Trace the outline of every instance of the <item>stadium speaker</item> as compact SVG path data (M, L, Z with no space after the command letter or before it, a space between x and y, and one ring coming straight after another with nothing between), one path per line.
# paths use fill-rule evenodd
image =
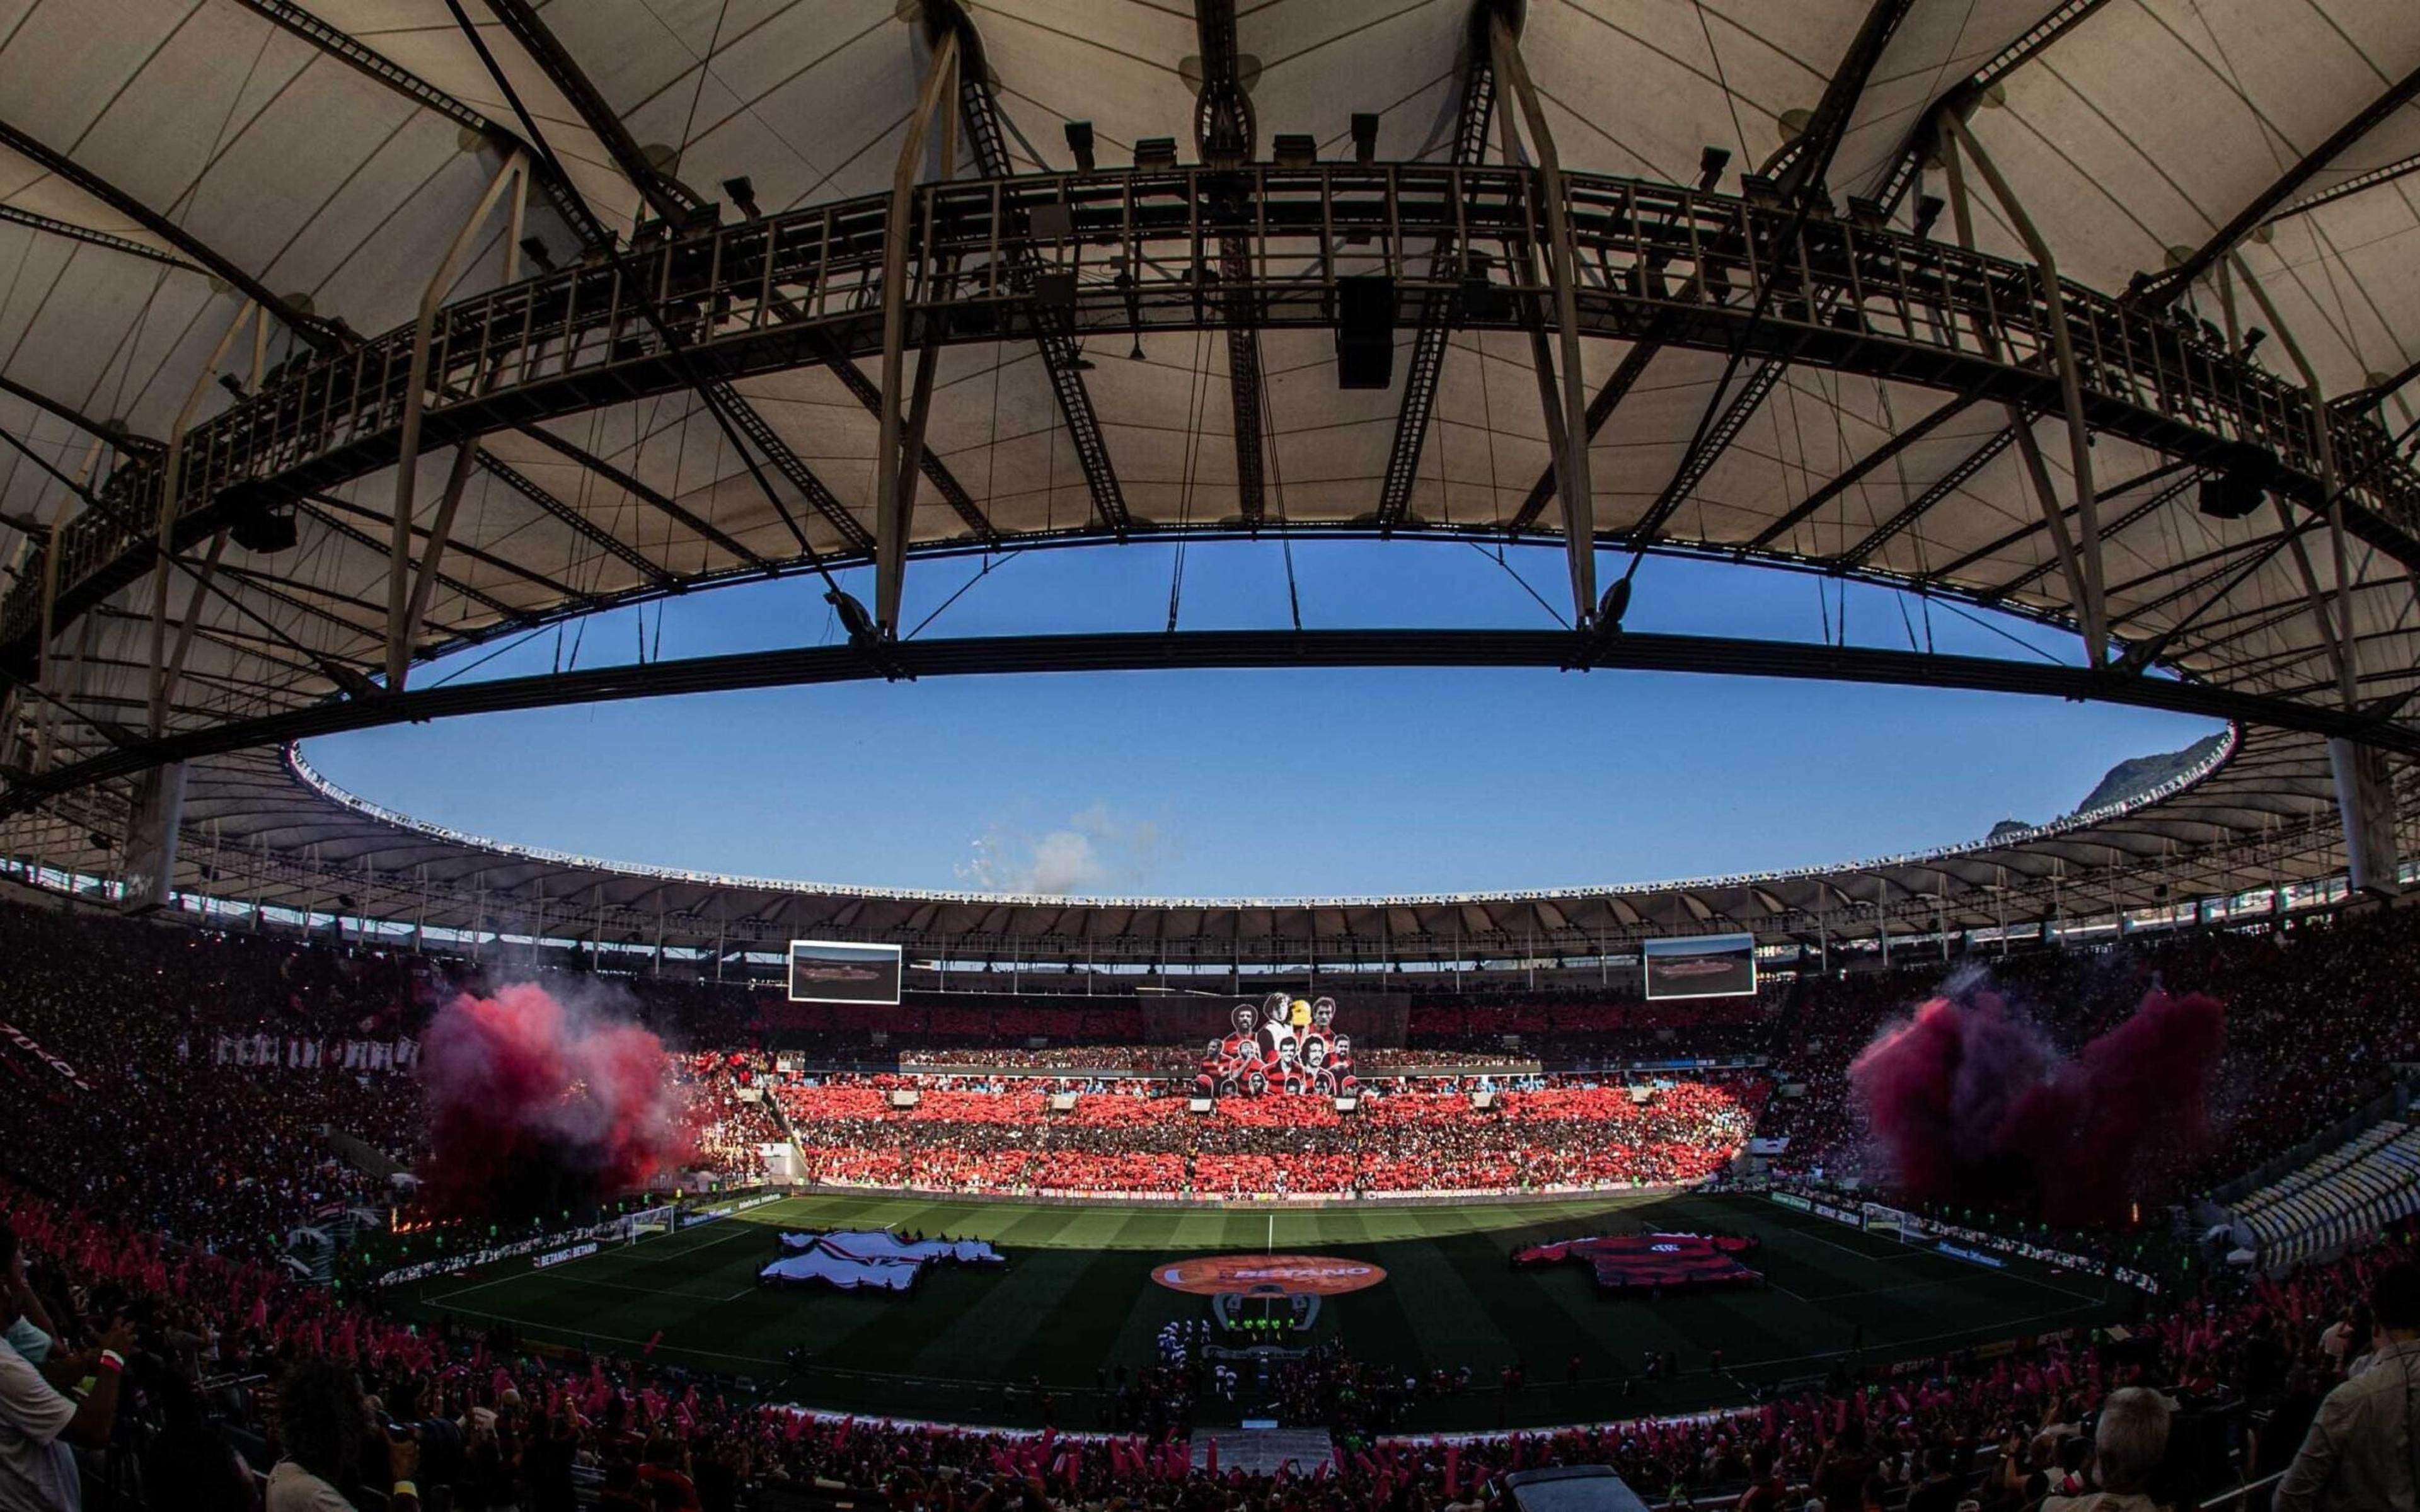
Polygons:
M2206 517L2222 519L2241 519L2257 510L2282 469L2274 455L2250 442L2231 442L2211 459L2211 470L2198 486L2198 509Z
M277 499L266 486L252 480L231 485L217 496L216 503L225 520L230 536L239 547L255 555L273 555L295 548L299 539L295 515L291 505Z
M1466 259L1461 286L1464 318L1476 321L1496 321L1504 319L1510 303L1508 296L1494 281L1495 258L1485 254L1473 253Z
M1339 279L1337 346L1339 387L1345 390L1385 390L1391 386L1396 310L1394 279L1384 275L1355 275Z
M1033 297L1036 304L1059 312L1072 312L1076 302L1078 288L1078 278L1074 272L1051 272L1040 274L1034 281Z

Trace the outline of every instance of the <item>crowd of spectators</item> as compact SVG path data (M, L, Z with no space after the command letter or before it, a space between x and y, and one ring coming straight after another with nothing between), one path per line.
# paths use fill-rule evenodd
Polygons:
M1771 1103L1761 1133L1791 1141L1779 1167L1792 1174L1871 1177L1847 1076L1852 1060L1885 1027L1942 989L1946 980L1983 967L1985 982L2070 1054L2125 1018L2151 989L2207 993L2225 1003L2227 1048L2211 1120L2225 1134L2195 1166L2173 1173L2179 1193L2205 1188L2308 1138L2390 1086L2396 1063L2420 1059L2420 1000L2410 985L2420 979L2420 910L2399 909L2359 917L2299 918L2288 928L2253 932L2208 931L2061 951L2032 951L1948 968L1936 960L1908 964L1891 972L1810 978L1799 983L1771 1029L1774 1077L1785 1092Z
M785 1489L959 1512L1005 1507L1225 1509L1481 1506L1503 1472L1566 1462L1609 1463L1652 1496L1685 1499L1765 1485L1828 1508L1949 1504L1970 1495L1988 1512L2019 1512L2065 1484L2151 1490L2167 1505L2213 1489L2224 1476L2286 1469L2332 1385L2397 1360L2415 1319L2368 1316L2365 1300L2390 1267L2410 1275L2408 1237L2279 1282L2225 1276L2119 1338L2067 1333L1945 1358L1884 1379L1834 1381L1737 1411L1585 1428L1442 1439L1390 1434L1397 1409L1421 1394L1472 1391L1468 1378L1381 1367L1326 1347L1289 1369L1278 1394L1287 1416L1335 1429L1331 1455L1268 1478L1198 1466L1185 1444L1198 1400L1218 1385L1211 1365L1184 1351L1114 1378L1104 1433L1014 1434L814 1417L756 1403L625 1359L539 1353L503 1333L406 1329L266 1267L112 1223L13 1185L0 1184L0 1256L12 1338L61 1378L109 1378L106 1412L43 1418L82 1462L71 1473L132 1508L256 1509L256 1477L270 1473L271 1507L371 1505L399 1479L457 1507L567 1509L584 1486L608 1508L782 1506ZM2152 1386L2209 1414L2209 1429L2168 1453L2169 1409L2120 1392ZM2107 1423L2140 1409L2153 1436L2122 1463ZM278 1483L305 1477L351 1492L351 1503L278 1501ZM1521 1371L1475 1389L1521 1392ZM0 1413L0 1435L25 1431ZM375 1428L398 1424L400 1445Z
M1473 1085L1453 1079L1384 1084L1345 1113L1329 1098L1279 1095L1215 1100L1204 1113L1166 1084L1104 1084L1059 1108L1049 1088L966 1078L850 1076L805 1078L780 1087L809 1180L992 1193L1126 1191L1204 1195L1374 1193L1617 1187L1689 1182L1722 1169L1745 1144L1770 1085L1756 1073L1626 1085L1578 1078L1527 1077L1483 1111L1474 1105ZM912 1105L894 1106L894 1094L913 1088Z
M896 1053L901 1070L940 1073L962 1069L1031 1071L1044 1073L1059 1071L1117 1072L1160 1075L1193 1072L1202 1058L1199 1048L1187 1044L1070 1044L1063 1045L909 1047ZM1374 1072L1534 1064L1535 1057L1508 1051L1500 1043L1462 1049L1429 1046L1363 1047L1357 1056L1357 1067Z
M2282 1470L2332 1385L2397 1352L2358 1308L2383 1266L2410 1256L2409 1238L2277 1283L2219 1274L2171 1299L2130 1339L2044 1337L1882 1382L1847 1381L1710 1417L1447 1443L1388 1436L1404 1401L1472 1383L1320 1352L1280 1383L1286 1415L1339 1429L1337 1455L1272 1482L1178 1466L1170 1449L1210 1383L1189 1360L1119 1375L1100 1438L900 1428L774 1412L631 1360L542 1355L504 1333L407 1329L304 1282L276 1257L291 1229L388 1198L386 1178L330 1144L332 1131L407 1165L419 1141L408 1058L334 1055L327 1047L406 1042L438 1000L480 974L372 950L0 907L0 1192L6 1283L15 1338L67 1378L119 1381L104 1412L77 1411L54 1427L63 1443L116 1448L85 1458L80 1475L174 1507L257 1507L254 1472L384 1490L403 1468L461 1507L566 1508L577 1482L615 1506L722 1507L821 1483L950 1512L1040 1507L1303 1508L1469 1506L1503 1470L1570 1460L1607 1461L1658 1494L1773 1485L1837 1509L1947 1488L2009 1512L2087 1471L2092 1425L2120 1389L2142 1383L2263 1412L2237 1436L2248 1466ZM743 1177L789 1116L815 1178L1007 1191L1373 1192L1694 1180L1723 1165L1755 1130L1792 1136L1791 1164L1848 1165L1856 1156L1844 1070L1858 1047L1941 976L1934 964L1893 974L1805 980L1724 1029L1765 1032L1775 1072L1662 1077L1640 1102L1624 1077L1507 1077L1493 1112L1471 1108L1475 1079L1384 1083L1351 1114L1320 1098L1223 1099L1210 1111L1065 1059L1059 1079L949 1074L801 1078L727 1041L680 1057L703 1158ZM2409 983L2420 978L2420 926L2409 911L2255 933L2210 933L1994 963L1995 979L2071 1047L2119 1019L2152 983L2225 996L2231 1045L2219 1115L2234 1136L2197 1179L2234 1170L2325 1125L2420 1049ZM644 1008L676 1037L720 998L642 992ZM369 1430L380 1419L408 1425L407 1455ZM1772 1081L1804 1085L1805 1096L1767 1100Z

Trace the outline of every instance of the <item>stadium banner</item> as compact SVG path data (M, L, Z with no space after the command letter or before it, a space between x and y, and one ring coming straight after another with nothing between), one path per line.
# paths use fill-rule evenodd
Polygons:
M89 1092L93 1088L77 1074L70 1063L46 1050L29 1035L11 1024L0 1021L0 1036L81 1090Z
M1359 1087L1355 1072L1356 1030L1334 997L1299 998L1276 991L1258 1003L1235 1002L1229 1007L1226 1031L1207 1038L1192 1087L1195 1100L1298 1095L1329 1098L1355 1096Z
M396 1268L380 1275L371 1284L374 1288L420 1281L499 1261L568 1249L590 1241L603 1242L627 1237L633 1219L626 1215L594 1225L473 1250L465 1250L427 1261ZM572 1257L566 1255L546 1263L558 1263Z
M1964 1251L1987 1251L2005 1256L2011 1255L2075 1273L2112 1279L2155 1296L2163 1290L2160 1282L2147 1273L2052 1246L2027 1242L1979 1230L1945 1224L1912 1213L1900 1213L1901 1236L1912 1242L1933 1241L1937 1249L1985 1264L1993 1264L1974 1254L1951 1251L1953 1243Z
M1814 1210L1811 1200L1798 1194L1776 1190L1769 1194L1772 1200L1778 1205L1803 1212L1810 1212Z
M792 940L788 950L788 997L791 1002L851 1003L895 1007L900 1003L903 970L902 948L895 945Z
M1148 1205L1207 1211L1258 1211L1432 1207L1435 1206L1478 1207L1528 1204L1545 1198L1608 1194L1683 1194L1698 1189L1697 1182L1658 1183L1624 1180L1591 1184L1553 1182L1513 1188L1424 1189L1386 1193L1284 1195L1264 1192L1233 1196L1195 1190L1122 1190L1107 1197L1098 1190L1024 1187L1003 1192L970 1192L963 1187L909 1181L844 1180L829 1178L799 1183L784 1196L861 1196L870 1192L888 1195L909 1194L948 1198L953 1204L999 1204L1097 1208L1117 1208Z
M1321 1001L1331 1003L1337 1026L1350 1034L1356 1043L1366 1048L1395 1048L1404 1044L1409 1016L1408 994L1299 992L1251 997L1224 995L1148 995L1138 999L1144 1041L1150 1044L1196 1047L1237 1033L1238 1009L1253 1009L1256 1033L1264 1025L1269 1005L1280 995L1286 1000L1286 1020L1291 1026L1294 1002L1304 1003L1304 1023L1308 1026L1311 1006Z
M1860 1211L1818 1199L1810 1203L1809 1210L1813 1214L1848 1227L1859 1228L1864 1228L1864 1217Z
M1753 933L1668 937L1642 942L1645 996L1650 1000L1753 995L1758 991Z

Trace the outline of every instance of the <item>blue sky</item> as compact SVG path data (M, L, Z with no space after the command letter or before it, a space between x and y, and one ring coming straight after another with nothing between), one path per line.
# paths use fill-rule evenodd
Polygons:
M2187 745L2214 725L2154 712L1983 694L1631 672L1309 670L951 679L724 694L469 718L315 740L306 753L330 779L386 806L477 833L615 859L862 885L1113 894L1283 895L1476 889L1629 882L1844 860L1976 838L2003 817L2040 822L2070 810L2115 761ZM1550 605L1565 597L1559 552L1529 548L1497 559L1461 544L1295 542L1291 567L1306 626L1435 625L1542 627L1553 622L1515 573ZM652 659L837 640L818 580L807 578L693 595L460 656L414 679L479 678L632 660L644 634ZM1030 552L999 562L931 623L928 637L1165 627L1174 548L1158 544ZM1820 641L1837 631L1842 585L1772 570L1658 557L1640 570L1630 628ZM2076 660L2073 639L2002 617L1990 620L1877 589L1846 588L1847 639L1857 643ZM1274 542L1189 547L1181 605L1184 628L1281 626L1289 623L1286 553ZM912 564L905 619L911 627L978 573L973 560Z

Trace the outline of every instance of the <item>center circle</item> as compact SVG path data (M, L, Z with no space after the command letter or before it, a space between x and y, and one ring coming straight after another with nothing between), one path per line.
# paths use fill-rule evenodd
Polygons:
M1275 1286L1288 1292L1333 1296L1359 1290L1380 1284L1388 1276L1384 1269L1365 1261L1332 1257L1292 1255L1227 1255L1198 1257L1155 1265L1151 1276L1158 1285L1177 1291L1208 1296L1249 1290L1256 1287Z

